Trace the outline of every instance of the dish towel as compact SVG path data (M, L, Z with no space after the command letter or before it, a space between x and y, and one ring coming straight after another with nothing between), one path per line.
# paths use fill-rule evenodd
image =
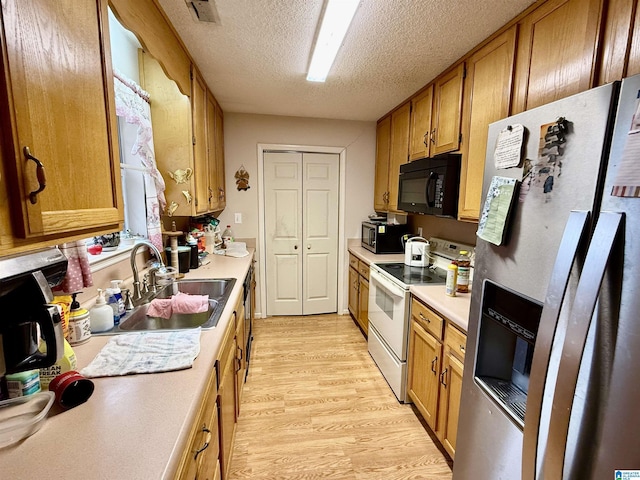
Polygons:
M132 333L113 336L88 366L82 369L80 373L86 377L98 377L165 372L190 368L200 351L200 340L201 328L167 332L154 332Z

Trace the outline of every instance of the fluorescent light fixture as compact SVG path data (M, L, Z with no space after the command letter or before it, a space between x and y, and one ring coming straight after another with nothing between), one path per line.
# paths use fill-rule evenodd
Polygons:
M352 20L354 16L360 0L328 0L309 69L307 77L307 81L324 82L333 63Z

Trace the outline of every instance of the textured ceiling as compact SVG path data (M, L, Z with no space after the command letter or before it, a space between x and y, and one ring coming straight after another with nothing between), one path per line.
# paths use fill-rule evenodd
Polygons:
M215 0L220 19L220 25L197 22L190 13L185 0L158 0L199 67L204 78L225 112L233 112L372 121L379 118L430 81L459 58L530 5L532 0L362 0L340 51L325 83L306 82L305 77L324 0Z

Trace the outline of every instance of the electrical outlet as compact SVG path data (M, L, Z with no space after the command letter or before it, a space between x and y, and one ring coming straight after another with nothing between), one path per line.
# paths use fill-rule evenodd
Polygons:
M417 235L421 237L422 237L423 233L422 227L418 227L417 230Z
M242 214L240 213L235 213L235 223L237 224L241 224L242 222Z

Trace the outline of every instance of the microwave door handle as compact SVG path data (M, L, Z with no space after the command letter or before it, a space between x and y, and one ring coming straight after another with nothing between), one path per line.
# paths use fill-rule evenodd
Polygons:
M590 213L586 211L572 211L567 221L552 271L545 299L535 343L534 353L531 367L523 436L522 475L522 480L533 480L537 479L536 466L541 410L551 351L561 309L573 267L578 251L582 250L588 239L588 228Z
M567 331L572 333L565 338L561 356L551 412L548 440L544 464L544 478L550 480L561 479L563 475L567 437L577 381L588 333L607 268L610 263L620 259L614 257L624 251L624 213L614 212L601 212L591 240L578 285L568 322Z
M428 178L426 186L426 200L427 206L431 207L435 207L435 195L436 191L435 187L438 176L437 172L431 171Z
M374 229L369 229L369 242L368 242L371 247L375 247L375 242L376 244L375 237L376 237L375 233L376 233Z

